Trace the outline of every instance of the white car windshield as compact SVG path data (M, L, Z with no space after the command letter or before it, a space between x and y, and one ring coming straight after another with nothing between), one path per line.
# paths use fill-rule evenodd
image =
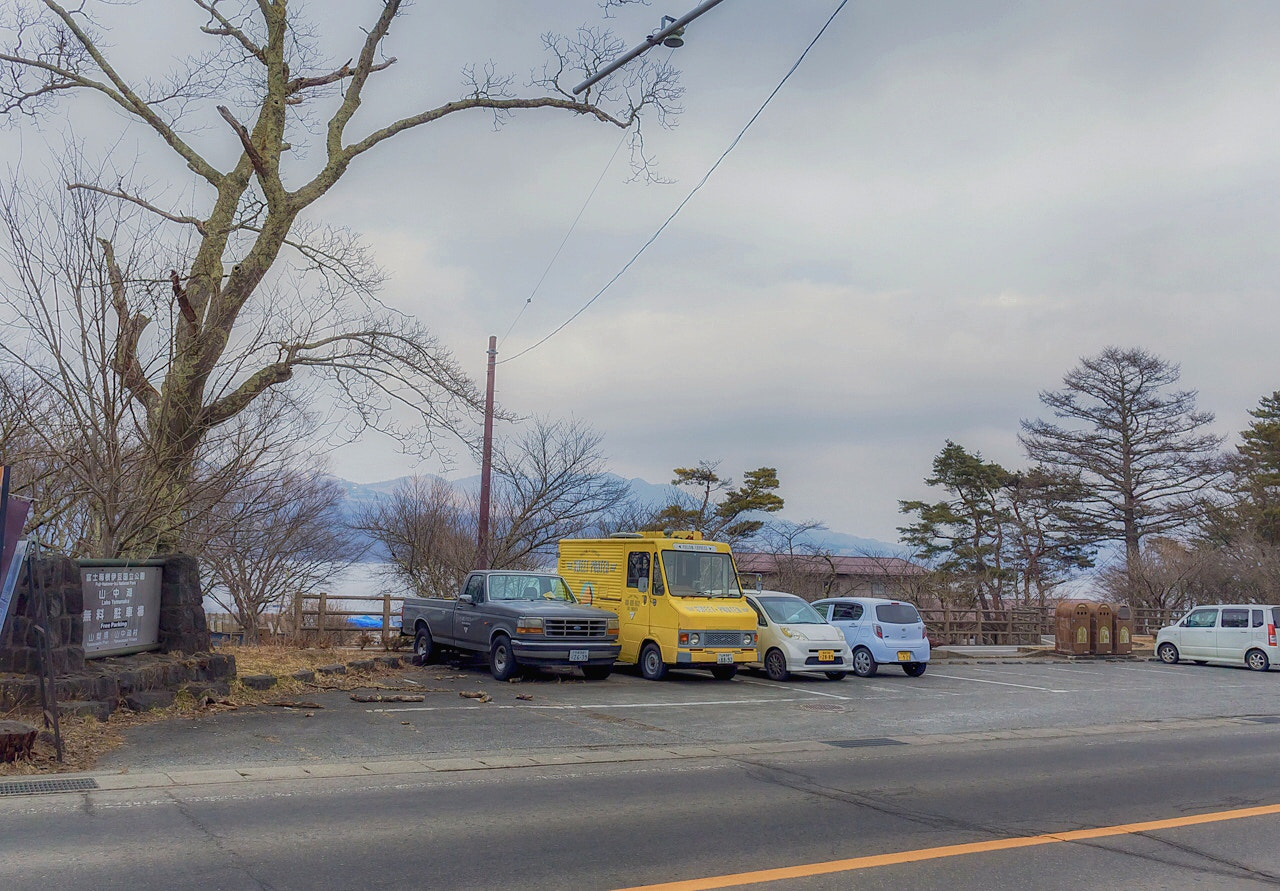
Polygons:
M770 619L779 624L789 625L802 624L828 624L810 604L798 597L761 597L759 602Z

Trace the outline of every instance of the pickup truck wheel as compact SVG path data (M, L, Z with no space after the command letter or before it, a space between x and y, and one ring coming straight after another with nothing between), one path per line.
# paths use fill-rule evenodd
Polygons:
M501 635L494 639L490 653L490 671L495 680L506 681L514 675L518 667L509 638Z
M435 654L434 642L427 627L423 626L417 630L414 640L414 654L419 664L425 665L431 662Z
M713 678L720 681L725 681L733 679L736 675L738 669L736 665L718 666L712 668L711 671Z
M667 667L663 661L660 648L655 643L647 643L642 649L640 656L640 666L642 677L647 680L661 680L666 676Z
M581 668L584 676L587 680L598 681L607 679L612 674L612 666L597 665L597 666L588 665Z

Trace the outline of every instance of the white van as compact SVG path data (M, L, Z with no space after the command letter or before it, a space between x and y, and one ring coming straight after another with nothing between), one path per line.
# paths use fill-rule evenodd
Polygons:
M1194 608L1175 624L1160 629L1156 637L1156 655L1165 664L1174 664L1183 658L1200 664L1211 663L1234 665L1245 665L1252 670L1265 671L1280 658L1280 648L1277 644L1277 628L1280 624L1280 606L1244 604L1220 604Z

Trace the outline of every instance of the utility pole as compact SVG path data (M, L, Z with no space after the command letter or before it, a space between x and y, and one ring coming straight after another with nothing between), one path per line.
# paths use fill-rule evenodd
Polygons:
M675 48L683 44L683 35L685 26L718 4L723 0L707 0L694 9L679 18L664 16L660 27L643 42L615 60L573 88L572 93L578 95L595 83L612 73L650 49L659 45L664 45Z
M496 336L491 336L489 340L487 370L487 378L481 476L476 569L480 570L489 569L489 553L490 484L491 472L496 357Z

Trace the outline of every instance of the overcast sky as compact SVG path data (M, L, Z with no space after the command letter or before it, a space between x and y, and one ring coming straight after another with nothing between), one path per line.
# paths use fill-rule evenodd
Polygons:
M726 477L764 465L777 467L788 519L822 521L835 531L894 542L900 499L939 497L921 483L948 438L1012 468L1025 464L1016 440L1019 420L1040 415L1039 391L1059 387L1065 371L1108 345L1145 348L1175 362L1225 435L1240 431L1260 398L1280 388L1276 343L1280 215L1280 5L1276 2L849 2L747 135L653 246L581 316L543 346L498 366L497 397L511 412L586 420L601 433L613 471L663 484L674 467L715 459ZM549 110L520 113L497 131L482 113L403 134L356 166L317 211L363 233L390 276L383 301L420 316L482 384L488 335L500 336L500 362L533 345L575 313L631 258L720 156L838 6L838 0L726 0L694 24L671 60L683 70L684 111L671 131L647 124L647 144L671 185L632 183L617 129ZM401 61L374 85L363 115L369 123L459 96L461 67L487 61L522 76L542 62L540 34L600 21L594 1L422 3L394 28L386 50ZM331 455L335 472L360 483L387 479L415 469L386 442L372 436ZM331 0L316 12L336 60L352 56L377 3ZM696 0L620 11L611 24L630 45ZM602 182L527 310L516 319L602 173ZM165 47L162 14L153 28L119 38ZM5 131L2 140L34 139L30 132Z

